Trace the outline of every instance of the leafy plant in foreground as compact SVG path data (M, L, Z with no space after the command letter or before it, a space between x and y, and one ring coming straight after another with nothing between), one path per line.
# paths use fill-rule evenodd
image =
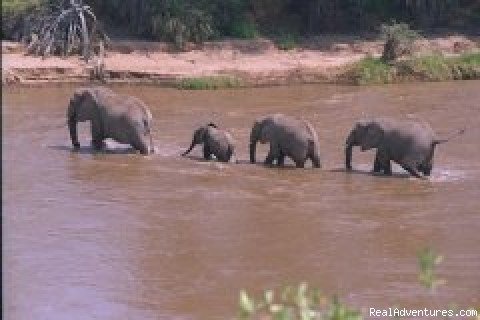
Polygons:
M418 278L421 284L425 287L429 289L435 289L438 285L445 284L445 281L437 278L435 274L435 270L437 265L443 261L443 256L436 254L434 250L430 248L426 248L419 252L418 257L418 261L420 270Z
M362 320L361 312L349 308L335 297L330 300L321 294L320 290L308 288L307 283L302 282L297 287L287 286L280 290L278 294L273 290L266 290L261 298L256 300L244 290L240 291L239 302L239 313L240 319L258 319L256 318L279 320L315 320L319 319L332 320Z

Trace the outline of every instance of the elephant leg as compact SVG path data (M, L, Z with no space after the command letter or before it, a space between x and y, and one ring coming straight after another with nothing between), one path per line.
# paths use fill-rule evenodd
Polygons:
M132 147L136 150L137 150L143 155L147 155L149 154L149 150L148 146L143 143L139 143L136 142L132 143Z
M305 166L306 159L301 159L303 160L296 160L294 161L296 165L297 168L304 168Z
M313 167L316 168L320 168L321 166L320 157L316 154L312 154L310 157L310 158L312 162Z
M279 154L280 150L277 144L270 143L270 149L268 154L264 162L265 165L272 165L274 160L279 158Z
M211 158L212 153L209 146L205 143L203 147L203 151L204 159L206 160L210 160Z
M233 149L229 146L226 154L225 162L229 162L232 157L233 153Z
M284 166L285 158L286 157L285 153L283 153L280 149L279 155L277 159L277 165L280 166Z
M379 152L377 151L374 162L374 165L373 172L375 172L377 173L382 171L382 164L380 159Z
M417 169L421 172L426 176L430 176L432 169L432 164L430 163L426 163L418 166Z
M387 175L392 175L391 162L388 158L384 164L383 171L384 169L384 174Z
M99 120L94 118L91 122L91 132L92 140L91 144L95 150L100 150L106 147L103 140L105 139L101 125Z
M392 174L391 169L391 165L390 160L384 151L379 150L378 149L375 158L373 172L378 173L383 171L385 175L390 175Z
M93 147L96 151L99 151L105 148L106 147L104 142L105 141L101 140L92 139L91 143Z

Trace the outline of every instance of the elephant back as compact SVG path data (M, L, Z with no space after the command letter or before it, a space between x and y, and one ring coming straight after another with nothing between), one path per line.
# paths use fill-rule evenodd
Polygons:
M207 141L206 141L214 154L217 156L225 157L226 153L229 149L229 147L233 147L234 142L232 136L226 131L210 126L207 127L208 132L207 137Z

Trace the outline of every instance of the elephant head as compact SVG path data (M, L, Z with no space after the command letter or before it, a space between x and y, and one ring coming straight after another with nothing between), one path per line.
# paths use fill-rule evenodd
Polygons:
M87 121L93 119L94 111L96 103L93 93L86 90L82 91L78 90L74 94L70 100L69 105L67 111L67 121L69 129L70 136L72 143L73 147L76 149L80 148L80 144L78 139L77 126L77 122Z
M210 123L205 126L203 126L195 130L191 144L189 148L183 153L182 152L182 156L185 156L192 151L195 146L199 144L203 144L205 141L207 136L208 128L209 127L218 128L216 124L212 123Z
M255 164L256 158L256 145L258 141L263 144L267 143L271 139L272 131L272 122L266 117L264 118L258 119L255 121L251 131L250 138L250 143L249 147L250 151L250 162Z
M154 153L154 147L151 132L151 128L152 116L147 106L137 99L132 97L118 95L109 89L103 88L88 88L77 90L70 100L67 112L67 120L69 128L70 136L74 149L78 149L80 145L77 132L77 122L91 121L92 140L93 146L97 149L101 148L104 139L111 138L121 143L129 144L143 154Z
M346 140L346 168L351 171L352 150L354 146L360 146L362 151L368 150L372 148L376 148L383 141L384 133L384 129L380 123L375 121L368 121L365 120L356 122L355 126L351 131Z

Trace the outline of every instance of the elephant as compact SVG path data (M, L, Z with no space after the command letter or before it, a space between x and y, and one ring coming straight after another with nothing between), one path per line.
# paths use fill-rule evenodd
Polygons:
M104 148L104 139L110 138L120 143L129 144L143 155L154 153L154 147L151 133L152 117L150 110L142 101L134 97L117 94L108 88L100 87L90 87L77 89L70 100L67 111L67 118L70 135L74 150L78 150L80 146L77 133L77 122L91 121L91 127L92 145L96 151Z
M218 161L225 162L229 162L235 151L235 142L230 133L224 130L219 129L215 123L209 123L206 125L201 127L194 131L193 138L190 147L181 156L185 156L192 151L195 146L199 144L203 144L203 151L204 159L210 160L212 155L214 155Z
M464 133L465 129L459 130L450 134L447 138L441 139L436 135L431 127L426 123L408 119L376 118L357 121L346 139L345 159L346 169L351 171L352 150L354 146L360 146L362 152L374 148L376 152L373 171L377 173L382 172L387 175L392 174L390 161L394 161L413 176L419 178L425 178L430 175L433 167L433 160L435 148L438 144L444 143L456 136Z
M250 136L250 162L255 164L256 158L256 145L258 141L263 144L269 142L270 146L269 152L264 162L267 165L272 165L276 159L277 166L283 166L286 155L293 160L297 168L303 168L307 159L311 159L313 167L317 168L321 167L319 144L317 133L311 124L307 121L302 120L289 116L283 114L277 113L258 118L253 125Z

